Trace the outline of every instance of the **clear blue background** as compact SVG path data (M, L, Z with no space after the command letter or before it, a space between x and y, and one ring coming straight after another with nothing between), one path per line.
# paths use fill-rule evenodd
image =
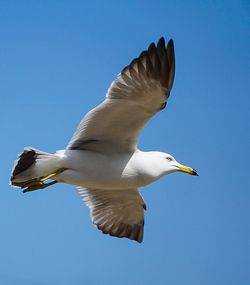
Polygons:
M249 268L250 264L249 239L249 195L250 101L249 66L250 42L249 37L250 1L88 1L0 1L0 115L1 129L0 228L0 283L7 285L125 284L218 285L250 284ZM60 184L42 191L24 194L8 185L11 168L18 152L29 145L51 152L64 148L83 114L103 100L107 88L118 72L152 42L163 36L174 39L177 65L175 82L167 108L150 121L141 134L139 145L143 150L161 150L173 154L180 162L197 168L201 176L195 177L178 173L168 176L141 190L147 205L144 243L140 244L124 239L118 239L103 235L91 223L87 208L83 204L73 186Z

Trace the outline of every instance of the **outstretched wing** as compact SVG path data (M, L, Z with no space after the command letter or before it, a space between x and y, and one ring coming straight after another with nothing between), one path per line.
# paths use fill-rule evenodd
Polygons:
M156 46L152 42L147 50L142 52L139 57L134 59L131 63L122 70L117 79L113 81L107 93L106 98L101 104L86 114L68 145L68 149L73 149L101 151L118 151L123 152L136 150L137 144L137 140L142 128L150 118L165 107L170 94L174 79L175 67L174 46L171 39L166 48L164 38L161 38Z
M80 195L90 209L90 215L93 222L103 233L120 238L125 237L137 241L141 243L143 239L144 217L144 210L146 206L142 198L137 189L108 190L98 189L88 189L78 186L77 189Z

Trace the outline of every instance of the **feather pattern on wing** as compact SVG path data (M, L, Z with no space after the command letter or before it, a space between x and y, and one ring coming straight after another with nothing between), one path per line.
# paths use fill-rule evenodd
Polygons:
M146 206L142 198L137 189L108 190L104 189L88 189L78 186L77 189L80 195L90 210L90 215L93 222L103 233L122 238L125 237L137 241L141 243L143 239L144 217L144 210Z
M131 63L122 70L117 79L113 81L106 95L106 99L98 106L86 114L68 145L68 149L74 149L89 150L107 152L113 151L120 152L134 151L137 146L137 140L142 128L151 117L159 111L165 108L174 80L175 66L174 47L172 39L169 41L167 47L165 47L165 40L161 38L156 47L154 43L151 43L147 51L143 51L138 58L134 59Z

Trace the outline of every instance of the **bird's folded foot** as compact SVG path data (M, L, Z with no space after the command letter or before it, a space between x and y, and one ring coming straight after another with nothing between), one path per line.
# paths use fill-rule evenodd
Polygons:
M53 181L52 181L48 183L44 184L46 183L43 183L39 182L41 183L36 182L38 183L32 183L28 185L30 186L26 186L26 187L23 191L23 193L29 192L42 189L47 188L47 187L57 183L59 182L55 180Z
M37 178L32 179L22 183L21 188L24 188L23 193L29 192L41 189L47 188L47 187L57 183L59 181L54 180L48 183L43 183L46 181L51 179L57 175L61 173L66 169L64 168L63 168L56 171L55 172L43 177Z

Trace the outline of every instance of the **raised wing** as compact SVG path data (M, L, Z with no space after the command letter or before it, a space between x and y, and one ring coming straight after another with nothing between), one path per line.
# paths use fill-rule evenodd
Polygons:
M80 195L90 209L90 215L93 222L103 233L120 238L125 237L137 241L141 243L143 239L144 219L144 210L146 206L142 198L137 189L108 190L98 189L87 189L78 186L77 189Z
M107 93L106 98L101 104L89 112L82 120L76 132L68 145L68 149L75 149L100 151L102 152L109 151L123 152L136 150L137 144L137 140L142 128L151 117L159 111L165 108L174 80L175 67L174 46L171 39L166 48L164 38L161 38L156 46L152 42L147 51L143 51L138 58L134 59L131 63L122 70L117 79L113 81Z

